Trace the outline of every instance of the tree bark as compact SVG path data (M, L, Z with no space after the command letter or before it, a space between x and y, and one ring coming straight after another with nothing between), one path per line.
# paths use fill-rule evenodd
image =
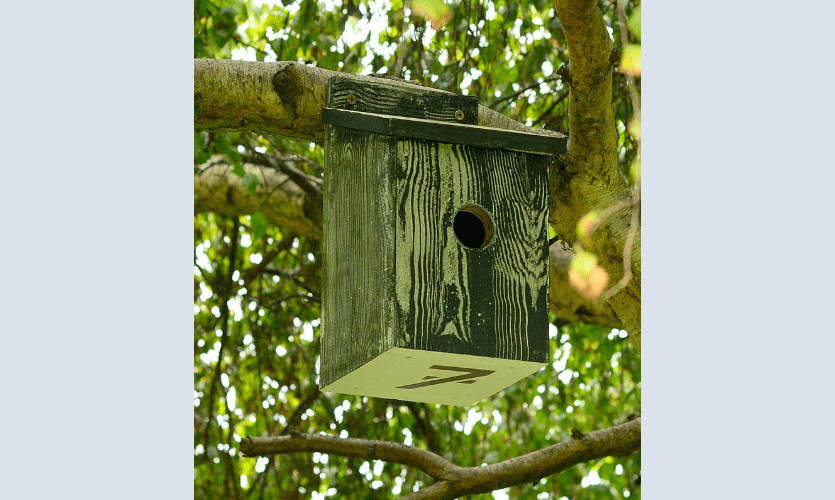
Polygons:
M194 63L194 96L195 130L246 131L303 141L320 142L324 141L324 124L321 117L326 97L328 78L337 76L380 83L380 78L348 74L288 61L266 62L196 59ZM479 106L478 125L552 136L563 136L559 132L542 129L532 129L484 106ZM386 84L409 86L417 84L386 78ZM450 93L429 87L421 87L429 91Z
M196 167L194 177L194 213L212 212L224 215L250 215L259 211L276 226L288 229L298 234L312 236L318 238L322 238L321 200L311 196L290 179L286 174L264 166L247 163L243 164L244 172L256 176L258 184L254 194L248 191L242 178L233 173L234 167L226 162L222 155L215 155L205 164Z
M306 452L315 452L402 464L422 471L436 479L435 483L417 492L404 496L401 500L418 499L449 500L472 494L484 493L511 486L534 481L565 470L577 464L609 456L625 456L641 448L641 419L639 415L624 423L585 434L576 430L572 432L572 437L549 447L487 466L461 467L429 451L391 442L360 439L342 438L291 431L291 436L271 437L247 437L241 441L241 453L246 456L262 456Z
M555 162L551 169L550 222L557 232L569 243L575 243L577 221L591 210L602 210L630 198L632 194L627 182L618 168L617 140L612 103L612 91L613 45L595 0L555 0L556 9L566 37L570 55L565 80L569 85L569 138L566 155ZM589 250L598 256L600 265L609 273L610 285L624 276L623 249L630 225L631 211L627 207L607 218L594 233ZM639 223L631 257L632 279L626 288L610 298L609 302L640 352L640 282L641 260Z

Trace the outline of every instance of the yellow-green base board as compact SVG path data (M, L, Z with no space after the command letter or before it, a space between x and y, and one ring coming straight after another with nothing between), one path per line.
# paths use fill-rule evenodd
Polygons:
M327 392L460 406L469 406L502 390L544 367L543 363L402 348L393 348L320 390Z

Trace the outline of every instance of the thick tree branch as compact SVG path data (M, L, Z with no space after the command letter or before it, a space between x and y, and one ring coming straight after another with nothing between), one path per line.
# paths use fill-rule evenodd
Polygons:
M575 228L580 218L591 210L603 210L630 198L633 193L618 167L617 140L612 103L612 42L595 0L555 0L556 9L568 43L570 58L568 68L570 88L569 101L569 138L566 155L552 166L549 207L551 224L564 240L573 243L576 236ZM631 219L631 204L624 204L625 208L615 213L596 231L589 250L598 256L600 265L615 279L628 274L624 268L623 250L628 238ZM640 248L641 235L639 224L635 232L630 261L632 278L627 286L608 300L640 351L640 283L641 257Z
M194 176L194 213L210 212L226 215L237 215L250 214L260 211L275 225L300 234L321 238L321 197L312 197L296 184L288 175L273 168L262 167L251 163L243 163L244 172L255 176L258 183L254 194L249 192L242 178L233 173L234 167L226 162L222 155L215 155L205 164L198 167ZM287 167L299 171L292 165L292 161L273 158L274 162L288 162Z
M195 59L194 64L194 96L195 130L243 130L297 140L320 142L324 140L324 125L321 118L325 100L328 78L335 76L378 82L374 77L347 74L293 62L284 61L271 63L225 60ZM479 106L478 124L498 128L523 131L544 135L562 135L555 132L542 129L532 129L484 106ZM395 85L412 86L407 82L390 79L385 83ZM428 91L445 92L429 87L422 87Z
M598 162L599 174L611 174L617 167L616 157L611 157L615 152L616 140L612 102L612 42L597 6L596 0L555 0L556 9L569 47L570 59L568 68L570 75L570 103L569 108L570 154L582 157L603 155L607 161Z
M401 497L410 500L424 499L450 500L466 495L482 493L529 482L560 472L580 463L609 456L625 456L639 449L641 436L641 418L637 417L623 424L585 434L580 433L557 444L525 455L482 467L460 467L429 451L390 442L305 434L294 432L288 437L247 437L241 441L241 452L246 456L262 456L306 452L317 452L346 457L352 457L396 463L416 468L435 478L437 482L417 492Z

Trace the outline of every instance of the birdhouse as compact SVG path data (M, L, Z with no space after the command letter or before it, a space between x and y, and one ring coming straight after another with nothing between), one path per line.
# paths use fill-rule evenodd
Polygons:
M554 155L564 152L566 139L477 126L478 104L476 99L380 78L380 83L336 77L330 79L323 116L325 132L324 222L320 386L323 391L413 401L468 406L495 393L544 367L549 361L548 316L548 171Z

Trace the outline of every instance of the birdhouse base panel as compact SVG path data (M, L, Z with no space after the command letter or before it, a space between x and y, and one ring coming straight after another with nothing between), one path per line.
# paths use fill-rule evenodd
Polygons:
M359 368L321 389L326 392L460 406L470 406L479 401L493 395L544 367L543 363L402 348L392 348Z

